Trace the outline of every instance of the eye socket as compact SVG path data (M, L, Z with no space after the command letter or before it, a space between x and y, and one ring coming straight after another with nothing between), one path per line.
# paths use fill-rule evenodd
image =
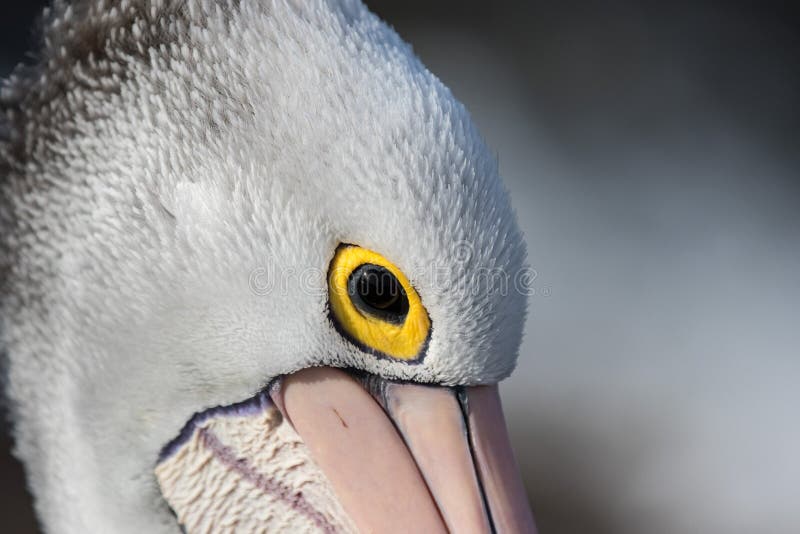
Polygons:
M348 278L348 293L353 304L361 312L394 324L402 325L408 312L409 305L407 296L399 280L387 268L373 264L363 264L355 269Z
M412 360L421 356L430 332L430 320L418 294L404 275L398 268L378 253L354 245L343 245L338 248L330 266L328 278L331 315L339 330L345 337L364 350L397 359Z

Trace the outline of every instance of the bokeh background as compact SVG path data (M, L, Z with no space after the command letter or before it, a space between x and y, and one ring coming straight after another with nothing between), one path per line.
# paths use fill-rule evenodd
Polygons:
M800 23L791 3L720 1L567 1L374 0L367 3L411 43L423 60L468 107L495 151L529 242L530 261L537 274L517 373L504 386L504 400L515 446L541 531L547 533L750 533L793 534L800 532L800 127ZM20 467L9 455L9 439L4 433L0 458L0 523L4 532L36 532ZM41 2L6 4L0 16L0 76L6 76L34 41L30 28Z

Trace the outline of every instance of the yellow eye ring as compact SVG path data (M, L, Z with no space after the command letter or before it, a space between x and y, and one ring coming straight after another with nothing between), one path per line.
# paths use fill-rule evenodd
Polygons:
M333 319L344 335L361 348L379 355L404 360L412 360L421 357L430 334L431 322L419 296L405 275L394 265L378 253L353 245L343 245L338 248L330 265L328 276L329 300Z

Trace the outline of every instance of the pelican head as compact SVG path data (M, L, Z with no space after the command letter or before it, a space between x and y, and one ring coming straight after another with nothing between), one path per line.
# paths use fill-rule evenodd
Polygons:
M410 47L357 0L210 1L93 0L68 4L59 1L45 14L42 44L35 64L21 69L4 85L0 128L2 331L18 457L24 462L40 522L51 532L141 532L382 531L532 532L534 524L511 455L496 386L515 366L525 313L525 295L514 287L526 259L523 241L493 157L461 104L415 57Z

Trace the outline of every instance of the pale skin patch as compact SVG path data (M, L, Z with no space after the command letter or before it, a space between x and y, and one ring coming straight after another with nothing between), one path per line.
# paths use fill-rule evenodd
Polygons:
M217 412L193 426L187 440L176 445L156 466L155 472L162 494L187 532L257 533L276 532L356 532L355 527L337 500L329 482L311 459L307 448L289 424L284 422L278 410L271 404L249 412L233 413Z

